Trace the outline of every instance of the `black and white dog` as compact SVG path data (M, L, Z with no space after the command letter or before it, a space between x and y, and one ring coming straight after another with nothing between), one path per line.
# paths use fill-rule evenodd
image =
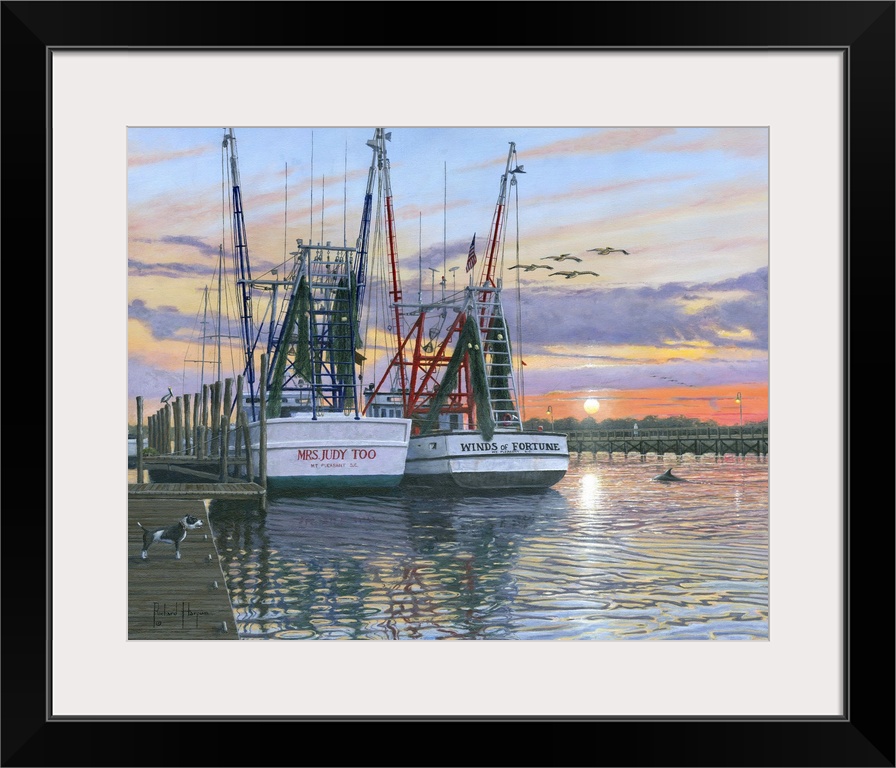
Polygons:
M166 528L153 530L145 528L140 522L136 523L143 531L143 546L141 554L142 559L147 559L147 551L153 542L173 543L175 548L175 558L180 560L180 544L186 537L187 531L199 528L203 525L201 520L191 515L187 515L175 524Z

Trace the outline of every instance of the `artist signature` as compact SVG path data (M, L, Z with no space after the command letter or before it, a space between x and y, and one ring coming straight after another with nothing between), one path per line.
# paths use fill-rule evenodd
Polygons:
M159 627L188 629L199 628L199 617L209 615L208 611L193 608L190 602L164 603L154 602L152 612L152 626L155 628Z

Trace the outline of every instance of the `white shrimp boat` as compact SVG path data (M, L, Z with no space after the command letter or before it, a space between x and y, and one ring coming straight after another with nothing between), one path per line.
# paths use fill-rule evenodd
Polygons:
M229 128L224 140L229 150L234 225L235 261L239 266L238 282L242 299L240 323L246 363L241 407L246 413L253 468L260 468L262 429L266 437L266 481L270 491L317 490L337 491L397 487L404 474L411 423L407 418L370 419L361 413L357 367L360 356L359 322L366 279L366 261L374 167L369 174L360 234L355 248L297 241L298 248L282 279L275 272L266 279L252 279L246 244L235 137ZM256 322L252 314L253 296L263 292L268 297L267 322ZM269 362L261 382L256 373L262 351ZM231 441L240 434L234 430Z
M511 142L479 282L438 298L427 303L406 301L401 290L394 236L387 237L392 280L390 295L397 349L379 383L365 391L364 413L375 418L400 415L413 420L405 470L406 484L490 490L549 488L567 473L569 456L566 434L528 431L522 428L514 378L512 350L500 296L502 280L496 277L497 250L505 227L504 209L508 184L515 184L522 167L515 164L515 144ZM381 151L380 170L385 176L387 227L393 233L391 186L382 129L375 140ZM468 272L475 266L475 234L468 257Z

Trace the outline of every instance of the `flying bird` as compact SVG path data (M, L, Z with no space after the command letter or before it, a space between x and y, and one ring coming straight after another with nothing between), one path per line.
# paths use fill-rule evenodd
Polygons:
M542 260L549 259L557 261L572 260L579 262L581 261L581 258L575 257L568 253L557 256L552 256L542 257Z
M589 274L592 275L599 276L599 274L595 272L591 271L559 271L554 273L550 276L556 276L561 275L568 279L581 275L585 275Z
M512 269L523 269L527 272L533 271L540 268L545 268L551 270L554 268L548 265L536 265L532 264L530 265L516 265L509 268Z
M605 247L601 248L593 248L588 250L592 252L596 252L600 255L606 255L610 253L616 252L620 252L626 255L629 255L629 252L623 249L617 249L609 247Z

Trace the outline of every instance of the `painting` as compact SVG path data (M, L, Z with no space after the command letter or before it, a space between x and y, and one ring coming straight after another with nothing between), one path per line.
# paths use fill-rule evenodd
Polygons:
M768 641L769 628L769 126L276 127L248 125L228 128L131 126L127 129L128 275L128 637L133 640L299 640Z
M495 57L465 51L444 68L444 56L375 52L371 64L385 64L399 97L386 104L358 83L358 56L327 55L325 76L302 79L302 99L282 99L284 72L306 73L316 52L54 52L53 57L53 502L52 717L349 718L593 719L634 720L668 717L702 742L714 727L682 721L708 718L842 718L843 637L843 490L837 480L839 440L828 433L843 403L841 369L843 230L843 79L837 53L764 50L757 54L626 52L622 68L614 51L500 53L514 71L500 100L479 76ZM243 352L239 326L218 332L216 265L232 258L233 186L225 184L227 151L236 143L245 248L254 281L317 241L356 251L377 125L386 131L402 303L439 305L442 295L469 289L468 260L479 300L494 216L505 180L504 223L493 276L500 293L520 428L535 437L510 441L497 408L493 438L469 441L469 453L487 462L513 443L552 444L563 434L569 459L562 478L545 489L454 492L395 489L283 493L270 483L260 499L130 498L138 467L120 484L120 424L143 425L147 461L161 410L192 417L201 383L232 378L212 364L219 340ZM341 363L363 367L355 400L382 378L395 337L387 283L382 336ZM776 461L736 449L691 455L686 440L732 439L768 417L775 429ZM731 186L763 175L748 131L766 134L766 253L747 237L763 184ZM744 237L718 275L687 270L709 252L714 226ZM167 679L133 679L148 653L165 666L191 660L175 696ZM703 208L709 219L689 232L702 246L685 252L666 226ZM426 703L393 681L409 668L432 672ZM236 667L277 682L243 695L220 670ZM91 479L90 527L61 496ZM714 326L718 357L672 355ZM228 469L229 487L251 490L245 441ZM638 131L667 131L625 151L594 142ZM638 268L668 247L670 274L654 282ZM602 167L576 168L575 142L588 140ZM369 271L361 321L375 317L377 274ZM730 374L711 404L704 362ZM101 609L84 619L86 584L103 586ZM412 142L427 131L459 136L422 152ZM174 548L175 534L154 536L189 516L199 521ZM577 213L602 229L563 227L580 197L589 203ZM747 317L744 304L766 302L768 331ZM680 166L688 142L705 157L704 171ZM727 519L709 503L732 492L738 516ZM677 441L661 454L624 447L664 438ZM679 200L654 209L677 174ZM235 102L226 71L251 84ZM707 169L729 169L697 195ZM657 335L637 342L631 316ZM769 274L765 295L742 280ZM253 324L269 302L252 295ZM565 162L566 172L550 187L551 165ZM763 525L754 491L767 487ZM403 414L365 417L419 425ZM791 742L825 755L819 739ZM601 99L574 97L584 81ZM793 450L799 445L827 446L826 455ZM317 462L340 464L347 456L321 453ZM624 164L639 153L657 168ZM421 66L388 66L406 54ZM293 133L285 149L268 135ZM723 667L750 684L729 685ZM624 409L638 391L644 410Z

